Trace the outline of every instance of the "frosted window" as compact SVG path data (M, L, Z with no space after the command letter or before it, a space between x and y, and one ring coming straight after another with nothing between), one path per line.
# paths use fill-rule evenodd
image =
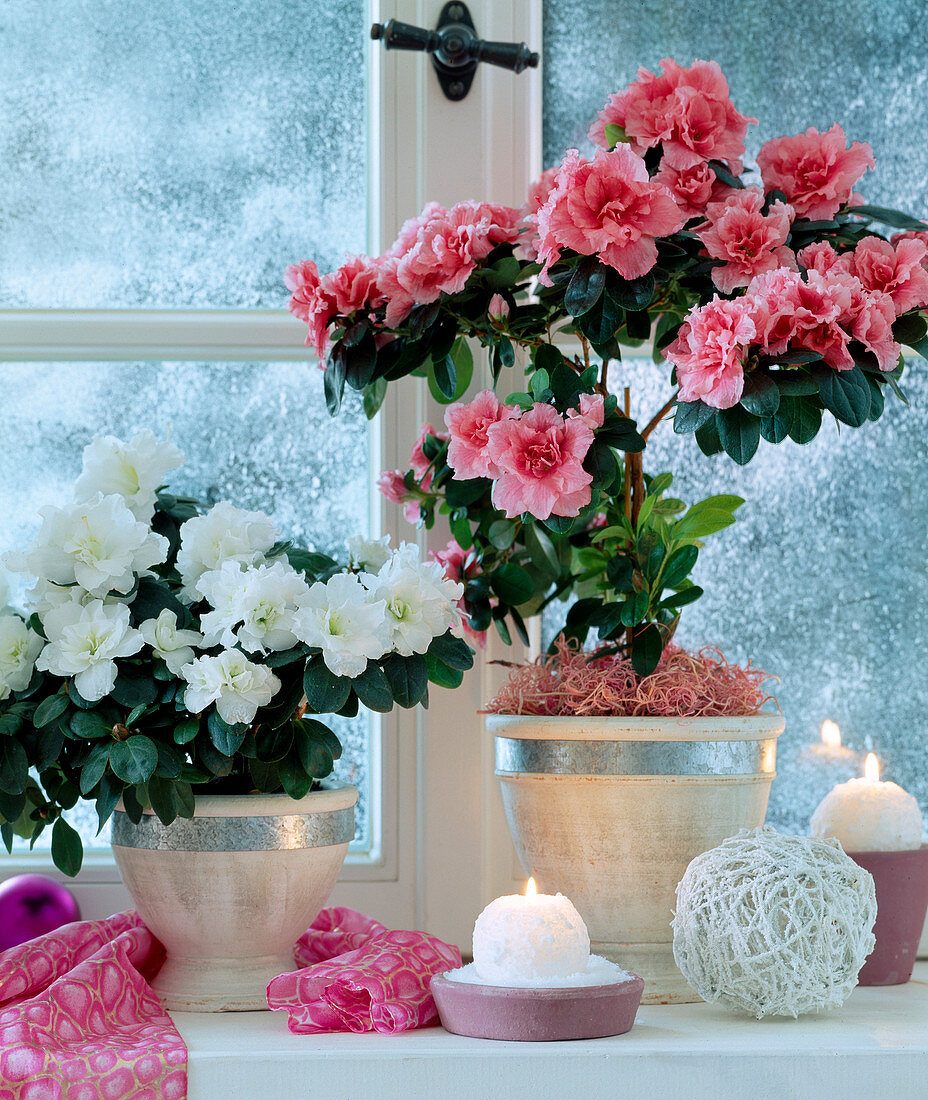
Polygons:
M364 73L365 5L352 0L294 4L288 0L245 0L236 4L204 0L161 0L152 4L121 0L3 0L0 35L0 307L281 307L285 300L281 272L294 258L316 258L322 267L335 266L346 250L365 250L366 168Z
M169 484L209 504L225 498L242 507L266 510L287 537L322 551L343 553L347 535L370 532L368 427L359 403L350 392L339 418L329 419L322 393L322 372L310 363L172 363L108 363L0 364L5 446L0 451L0 553L23 546L38 527L37 508L46 503L65 504L80 470L82 449L97 431L126 438L145 426L170 435L186 454L187 464ZM358 786L361 793L356 813L356 846L369 846L369 739L374 733L370 719L362 714L356 720L335 719L335 728L345 747L336 775ZM97 825L93 807L77 807L72 816L83 817L85 842L106 847L105 837L90 841Z
M681 639L688 645L719 644L732 660L749 659L781 678L775 687L788 725L780 743L769 818L777 827L805 831L812 809L831 784L796 758L802 745L817 739L823 718L835 718L853 748L863 748L869 739L885 764L886 775L908 787L928 812L928 767L925 756L928 692L922 657L928 643L928 492L928 383L923 360L913 360L903 384L913 404L908 410L890 398L881 421L839 434L829 418L820 436L807 446L762 444L758 456L743 470L725 456L703 457L691 437L676 437L668 426L654 434L645 458L649 471L674 470L680 497L732 491L748 499L735 526L709 542L696 569L707 595L683 612ZM774 0L761 4L663 2L643 6L631 1L547 0L545 7L545 164L555 163L566 146L584 146L586 129L610 93L630 82L639 63L653 69L662 57L717 59L728 77L737 107L762 122L749 130L749 160L767 138L840 121L851 138L872 143L878 168L860 186L868 201L901 207L928 216L928 77L925 72L928 32L921 1L803 4ZM661 366L626 363L617 379L632 378L639 414L648 418L663 402L670 376Z

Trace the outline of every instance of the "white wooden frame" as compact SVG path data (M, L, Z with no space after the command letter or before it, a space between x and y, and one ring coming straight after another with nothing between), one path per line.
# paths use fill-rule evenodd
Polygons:
M520 880L493 775L491 746L476 712L491 691L493 643L461 688L454 693L433 689L430 711L397 712L383 719L379 743L371 748L373 851L350 857L333 900L359 908L395 926L419 925L467 948L475 915L490 898L513 888ZM389 51L372 42L368 47L369 249L375 255L390 243L402 223L431 199L448 204L472 197L519 205L541 167L541 80L537 70L518 75L482 65L467 100L453 104L442 96L427 56ZM305 360L302 326L283 311L0 310L0 361L95 360ZM442 410L433 406L422 383L413 380L392 388L371 436L372 468L405 468L413 440L425 418L440 426ZM542 0L471 0L469 6L481 38L525 42L541 50ZM74 889L88 918L106 915L130 904L113 863L105 854L89 854ZM434 27L443 0L366 0L369 22L396 19ZM372 489L374 526L397 541L415 537L411 528ZM40 855L15 859L0 857L0 877L38 868L57 875ZM440 549L448 534L435 531L422 545Z

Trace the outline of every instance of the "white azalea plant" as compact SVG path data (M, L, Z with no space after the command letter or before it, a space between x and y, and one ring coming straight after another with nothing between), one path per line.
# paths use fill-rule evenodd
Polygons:
M457 635L463 586L448 579L438 561L421 561L417 546L355 537L348 540L346 563L284 543L269 516L222 501L203 514L196 501L166 492L164 476L185 461L180 449L145 430L128 442L98 436L86 449L72 504L42 508L40 532L27 552L5 555L6 568L36 578L23 614L9 607L6 585L0 593L0 834L9 851L15 834L33 841L51 826L53 860L62 871L74 875L83 861L80 837L61 815L81 798L95 801L101 829L120 800L135 821L148 807L165 823L194 814L194 789L207 784L211 793L284 792L299 799L331 771L342 750L337 737L319 715L355 716L361 705L380 712L427 703L429 681L455 688L473 661L472 651Z

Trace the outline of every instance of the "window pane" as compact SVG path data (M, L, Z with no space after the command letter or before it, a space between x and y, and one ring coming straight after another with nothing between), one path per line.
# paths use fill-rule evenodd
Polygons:
M834 718L854 749L871 740L891 777L908 788L928 811L928 778L923 729L928 689L920 658L928 643L928 592L925 482L928 392L923 362L914 362L903 384L913 404L908 410L890 396L881 421L838 434L831 420L811 445L762 445L758 456L743 470L724 456L702 457L692 438L675 436L669 426L655 433L644 457L648 470L675 472L674 494L690 500L702 494L734 491L747 499L735 526L710 540L695 573L707 594L683 612L680 638L687 645L719 644L731 661L749 659L781 678L774 688L787 722L780 744L768 819L778 827L805 832L814 806L832 784L796 758L802 746L818 738L822 719ZM801 5L782 0L740 5L716 0L701 4L649 4L647 19L633 0L547 0L545 5L544 126L545 164L556 163L567 146L590 149L584 134L609 95L633 80L639 64L654 69L663 57L717 59L728 77L736 107L761 121L748 132L748 165L765 139L841 122L849 138L871 142L878 167L859 186L868 201L928 214L928 147L921 137L928 125L928 97L913 93L912 74L923 72L928 29L919 0L867 0L852 7L831 1ZM637 413L649 420L667 396L667 368L639 361L615 378L620 385L631 378Z
M208 0L171 0L138 5L115 0L5 0L0 33L0 307L281 307L286 299L281 277L286 264L304 256L334 268L345 250L364 251L366 235L364 5L351 0L312 4L257 0L225 5Z
M0 364L0 391L4 399L4 437L8 444L0 450L0 553L24 546L38 528L37 509L46 503L65 504L81 467L81 451L95 433L111 433L123 439L148 426L162 438L168 431L187 456L186 466L170 479L170 486L210 504L224 498L243 508L263 510L273 517L284 536L323 552L344 553L344 539L352 533L370 533L368 427L358 400L349 392L339 418L328 417L322 391L323 373L311 363L99 363ZM369 847L369 719L333 719L333 725L345 748L336 774L359 787L361 793L356 815L358 847ZM97 822L91 806L82 809L86 843L90 843Z

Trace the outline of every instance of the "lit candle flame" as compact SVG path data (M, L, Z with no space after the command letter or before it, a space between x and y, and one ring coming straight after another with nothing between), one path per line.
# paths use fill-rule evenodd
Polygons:
M865 776L868 780L875 781L879 781L880 777L880 767L878 759L875 754L871 752L867 755L865 763Z
M537 896L537 889L534 877L530 877L526 885L525 896L529 897L533 897Z
M822 723L821 730L821 740L824 745L833 748L840 747L842 743L841 738L841 734L839 726L832 719L827 719Z

